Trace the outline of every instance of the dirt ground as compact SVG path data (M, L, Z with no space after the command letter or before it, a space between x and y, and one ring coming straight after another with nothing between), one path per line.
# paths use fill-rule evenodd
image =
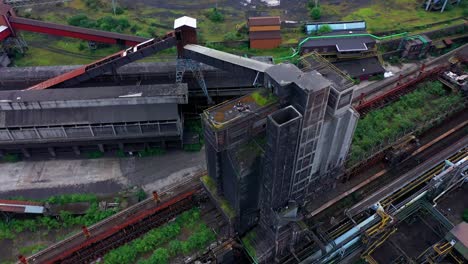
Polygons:
M67 237L75 233L80 231L80 228L74 227L76 228L67 228L56 230L39 229L35 232L23 232L17 235L15 239L13 240L8 239L0 240L0 264L12 263L16 263L15 258L16 256L20 255L20 249L37 245L46 246L50 245Z
M436 208L450 221L455 225L459 224L462 220L462 215L464 210L468 208L468 184L465 183L461 188L457 188L443 196L438 202Z

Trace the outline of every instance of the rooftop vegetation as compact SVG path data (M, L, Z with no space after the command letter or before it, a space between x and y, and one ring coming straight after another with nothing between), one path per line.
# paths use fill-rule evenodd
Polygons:
M209 190L210 192L213 196L219 203L221 208L228 217L233 218L235 217L235 212L234 210L227 200L221 197L217 194L216 185L216 184L212 178L207 175L201 177L201 180Z
M251 94L251 96L254 100L259 106L265 106L277 101L278 98L269 90L267 89L261 89L257 91L256 91Z
M464 104L464 100L462 96L458 94L449 94L438 81L430 81L418 85L416 90L402 97L397 101L383 108L375 110L369 113L363 118L358 121L351 148L349 165L354 164L367 157L378 149L375 148L394 142L406 133L413 131L423 124L432 120L453 109L461 109Z

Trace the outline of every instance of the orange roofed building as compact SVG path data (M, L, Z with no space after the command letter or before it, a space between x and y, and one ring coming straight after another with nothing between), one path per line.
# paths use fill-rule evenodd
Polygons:
M249 32L250 48L259 49L270 49L278 47L281 43L281 37L280 28L281 26L280 17L250 17L248 20Z

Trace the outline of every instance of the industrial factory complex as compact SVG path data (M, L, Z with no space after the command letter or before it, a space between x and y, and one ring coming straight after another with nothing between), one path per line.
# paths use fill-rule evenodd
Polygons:
M18 251L17 264L65 263L138 263L209 263L468 263L468 147L466 97L468 89L468 47L466 35L440 40L429 34L392 33L381 37L368 33L366 21L308 22L303 27L305 36L292 51L293 55L274 59L269 56L239 56L199 43L197 19L185 15L175 19L173 29L160 37L146 38L44 22L18 16L10 4L0 5L0 40L4 47L25 48L20 32L25 31L80 39L92 42L120 45L120 51L86 65L60 66L6 67L14 57L4 52L0 56L0 95L0 156L13 170L17 160L27 163L37 160L86 159L108 157L135 159L172 152L196 151L207 160L196 173L186 173L178 180L164 186L154 186L135 201L117 199L85 202L77 198L70 203L0 196L0 211L5 219L1 226L19 225L17 221L36 217L46 224L55 221L64 228L73 215L82 215L79 230L35 251ZM272 49L281 46L283 22L279 16L246 18L250 49ZM171 48L176 51L176 59L166 62L137 62ZM399 72L391 72L383 60L396 57L413 63ZM455 6L460 1L427 1L426 10L444 11L447 2ZM85 218L93 210L113 213L101 218ZM406 120L404 115L415 106L418 117ZM379 138L377 132L389 134L395 126L399 130L395 135ZM128 250L117 262L113 262L123 249ZM2 230L1 238L14 239ZM390 51L382 55L381 45ZM181 164L166 164L175 168Z

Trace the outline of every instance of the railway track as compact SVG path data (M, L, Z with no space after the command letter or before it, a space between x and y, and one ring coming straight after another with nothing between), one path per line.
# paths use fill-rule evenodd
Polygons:
M395 101L402 96L408 94L416 89L418 84L424 81L437 78L438 74L448 68L448 65L442 65L429 70L422 73L417 77L408 81L403 84L396 87L374 98L355 107L355 108L359 113L361 118L373 110L381 108Z
M110 217L88 228L83 233L79 233L31 256L26 259L27 263L33 264L38 263L42 264L47 263L89 263L103 256L109 251L134 239L154 228L162 225L172 219L179 214L191 208L197 204L199 195L202 190L199 178L207 172L201 172L181 183L168 187L164 190L162 190L158 200L153 197L149 198Z
M392 192L387 196L384 194L380 194L378 199L383 207L388 209L390 213L395 212L399 208L405 205L409 199L412 199L416 196L430 183L432 179L442 171L445 163L445 158L444 161L436 163L428 170L396 190L391 188ZM344 219L327 230L325 234L329 237L329 241L333 241L356 226L356 224L361 222L369 216L364 210L368 208L366 207L360 206L360 210ZM297 264L320 249L314 241L309 241L303 248L295 252L294 256L290 256L283 259L281 263L288 264ZM468 157L468 147L464 146L461 150L457 150L446 159L454 163L455 163ZM379 223L379 219L375 219L366 226L372 226ZM358 250L358 246L353 250ZM366 231L362 230L361 233ZM386 189L386 187L381 189Z
M384 105L391 101L392 98L385 99L386 96L394 97L393 99L405 94L406 89L421 81L420 74L424 74L427 77L431 77L430 73L434 74L434 72L438 71L448 66L450 57L465 52L468 48L468 43L434 59L425 63L424 66L415 66L406 70L398 76L394 76L368 85L355 90L355 95L360 95L353 98L353 104L358 111L363 113L363 115L371 111L367 109L373 109Z

